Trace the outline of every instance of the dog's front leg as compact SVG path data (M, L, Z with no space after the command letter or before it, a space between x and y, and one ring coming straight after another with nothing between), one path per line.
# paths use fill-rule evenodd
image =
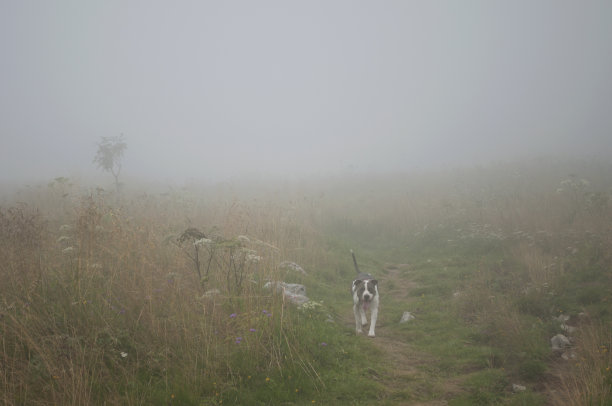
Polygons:
M378 296L376 296L371 306L371 321L368 336L371 337L375 337L375 327L377 319L378 311Z
M363 305L360 305L359 308L361 320L361 325L363 326L367 325L367 321L366 312Z
M356 334L359 334L363 333L361 319L360 310L363 311L360 307L358 302L355 302L353 308L356 325Z

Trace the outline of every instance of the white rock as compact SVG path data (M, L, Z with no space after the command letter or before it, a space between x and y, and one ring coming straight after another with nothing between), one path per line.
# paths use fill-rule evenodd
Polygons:
M562 330L569 334L571 334L575 332L576 331L576 327L570 326L563 323L561 326L560 326Z
M306 289L304 285L298 284L293 284L277 281L270 281L265 284L263 288L270 289L274 289L277 293L282 293L284 297L293 303L299 305L308 302L310 299L306 295Z
M415 319L415 317L409 312L404 312L400 320L400 323L405 323L411 320Z
M570 340L565 336L561 334L558 334L552 338L551 339L552 350L561 350L565 347L570 346Z
M300 305L308 302L311 300L306 296L304 295L290 294L285 293L284 296L291 302L297 305Z
M575 352L573 351L566 351L560 356L565 360L573 360L577 358L577 356Z
M280 291L288 292L293 294L306 295L306 289L304 285L300 284L296 284L279 281L270 281L265 284L263 288L270 289L274 288L278 292L282 292Z

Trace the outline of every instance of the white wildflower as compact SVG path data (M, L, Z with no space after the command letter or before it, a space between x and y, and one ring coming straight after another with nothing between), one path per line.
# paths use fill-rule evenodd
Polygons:
M73 254L75 250L75 248L71 246L70 247L64 248L62 251L64 254L69 255Z
M250 241L250 240L247 236L243 235L240 235L236 237L239 242L244 243L249 243Z
M122 358L126 358L128 355L128 353L124 352L120 352L120 354Z
M71 237L67 236L62 236L57 239L58 244L59 242L60 244L68 241L71 240Z
M255 262L259 259L255 258L258 257L256 251L251 249L241 248L232 256L233 260L238 262L241 261L251 261Z
M262 260L262 257L254 254L249 253L249 254L246 255L246 261L249 262L257 263Z
M286 269L304 274L305 276L306 272L301 266L294 262L288 261L284 261L279 264L279 268L284 269Z
M318 309L323 307L323 302L309 301L302 304L297 308L304 311L314 311Z
M211 239L205 238L201 238L203 239L199 239L194 242L194 246L202 246L209 245L213 244L213 241Z

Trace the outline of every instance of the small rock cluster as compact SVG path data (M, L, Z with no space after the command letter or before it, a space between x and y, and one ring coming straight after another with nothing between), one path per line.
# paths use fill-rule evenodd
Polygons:
M577 357L575 352L571 349L572 343L572 339L571 334L577 331L577 328L568 324L571 316L565 315L558 315L560 316L553 318L560 323L560 329L565 333L561 334L562 333L558 334L551 338L551 349L556 352L561 352L561 357L565 360L575 359ZM580 316L584 316L584 314L580 314Z
M292 303L298 305L302 305L310 300L306 295L306 289L304 285L300 284L296 284L279 281L270 281L265 284L263 288L270 289L274 289L278 293L282 293L284 297Z
M407 311L405 312L404 312L399 322L401 324L405 323L414 319L415 319L415 316L411 314L412 313Z
M289 283L282 281L269 281L264 286L265 289L273 290L278 293L282 293L285 299L294 304L301 305L310 301L310 300L306 295L306 288L304 285L295 283ZM284 269L306 275L306 271L299 265L294 262L288 261L284 261L279 264L279 269ZM202 295L201 299L211 299L221 294L221 292L217 289L212 289L207 291ZM242 241L248 237L240 236L239 235L238 240Z
M294 304L301 305L310 301L310 300L306 295L306 288L304 285L295 283L289 283L282 281L269 281L264 286L265 289L274 289L275 292L282 293L285 299ZM303 275L307 275L306 271L301 266L294 262L290 261L283 261L278 266L279 269L284 269L288 272L296 272Z

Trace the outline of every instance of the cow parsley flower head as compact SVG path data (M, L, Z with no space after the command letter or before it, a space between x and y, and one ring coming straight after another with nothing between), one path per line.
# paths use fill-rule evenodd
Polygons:
M67 236L60 236L57 240L58 243L63 243L67 242L71 240L71 237Z
M193 244L195 245L193 246L199 247L213 244L213 242L211 239L205 238L200 238L202 239L195 240Z
M236 237L237 240L242 243L249 243L250 241L250 240L247 236L243 235L240 235Z
M249 254L246 255L246 260L247 262L256 263L260 262L262 259L262 257L254 254L249 253Z

